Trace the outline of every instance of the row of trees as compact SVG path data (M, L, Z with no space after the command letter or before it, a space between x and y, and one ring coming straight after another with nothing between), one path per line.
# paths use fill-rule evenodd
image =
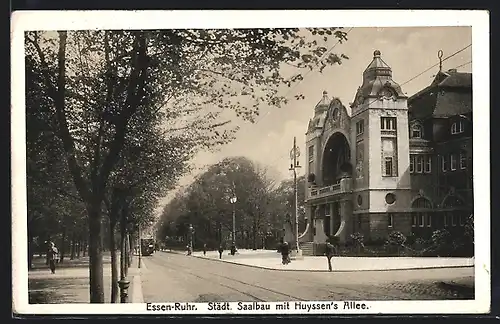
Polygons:
M158 227L158 239L172 245L177 242L185 247L186 243L190 238L189 228L191 224L195 230L193 243L195 248L199 248L205 244L210 248L216 248L221 244L227 244L231 237L233 222L232 218L233 208L235 213L236 239L237 246L241 247L252 248L274 247L274 243L281 237L284 224L288 215L293 223L294 201L293 180L286 180L278 184L270 178L266 169L257 163L243 157L232 157L211 166L208 170L197 178L186 190L177 192L176 196L165 206ZM300 230L304 230L304 176L298 178L298 191ZM237 198L234 204L229 200L233 197Z
M281 107L288 99L280 95L280 89L302 80L301 70L323 69L327 66L340 63L343 56L328 52L325 46L328 42L346 40L346 33L338 28L320 29L158 30L93 30L46 32L33 31L25 33L28 211L28 228L30 244L61 235L64 241L71 240L87 247L90 260L90 302L104 303L103 278L103 222L108 228L110 249L114 254L114 233L118 225L129 232L134 232L140 223L149 223L158 199L175 186L179 177L189 171L189 162L199 150L217 147L232 140L238 128L221 114L226 110L252 123L263 106ZM282 66L293 67L294 73L283 74ZM116 282L116 266L113 266L113 282Z

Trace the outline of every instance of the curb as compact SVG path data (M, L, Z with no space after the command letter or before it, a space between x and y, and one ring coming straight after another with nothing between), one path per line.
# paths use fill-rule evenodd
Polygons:
M382 269L368 269L346 270L335 270L334 268L332 272L338 273L361 272L401 271L407 270L409 271L413 270L440 269L463 268L470 268L475 266L473 265L450 265L446 266L419 267L404 268ZM204 257L202 256L190 255L193 257L206 260L227 263L236 265L249 267L267 270L273 271L292 272L331 272L329 270L309 269L280 269L261 266L256 265L246 264L217 259ZM175 254L184 255L184 253L182 253L171 251L161 251L167 253L171 253Z

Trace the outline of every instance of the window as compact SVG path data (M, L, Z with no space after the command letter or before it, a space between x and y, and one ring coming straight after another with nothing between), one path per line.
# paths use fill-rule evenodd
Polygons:
M462 152L461 154L460 152L460 169L466 169L467 163L467 161L466 154Z
M388 227L393 227L393 214L388 214Z
M464 131L465 126L463 121L457 121L459 122L454 122L451 127L451 134L456 134L463 133Z
M452 224L450 224L454 227L456 226L458 222L457 221L457 216L456 214L452 214L451 216L452 220Z
M465 222L465 216L464 214L460 214L459 217L459 222L460 226L464 226Z
M424 171L426 173L431 173L432 159L433 158L429 155L427 156L425 156L425 160Z
M426 214L426 223L427 227L431 227L432 225L432 221L431 216L430 214Z
M416 172L418 173L422 173L423 171L423 156L417 156L416 159Z
M385 169L384 176L389 176L389 177L393 175L393 158L391 157L385 157L384 164Z
M422 129L421 125L417 124L416 124L412 126L411 131L411 137L414 138L422 138Z
M450 159L450 169L452 170L456 170L457 168L457 158L456 154L451 154Z
M448 168L447 164L448 160L447 162L447 157L443 155L441 158L442 164L442 171L445 172L447 171L447 166Z
M309 173L315 173L314 166L314 146L309 146L308 151L308 160L309 164L308 169Z
M356 135L360 135L364 133L364 120L361 120L356 123Z
M448 227L448 214L446 213L442 216L444 216L443 221L444 227Z
M381 117L381 130L385 130L394 131L396 130L396 117Z
M309 161L313 161L314 159L314 146L309 146L308 155Z
M415 169L415 155L410 155L410 166L409 164L410 173L414 173Z
M412 227L416 227L418 223L418 214L413 214L412 217Z
M425 221L425 214L421 213L418 215L420 216L419 219L419 227L424 227Z

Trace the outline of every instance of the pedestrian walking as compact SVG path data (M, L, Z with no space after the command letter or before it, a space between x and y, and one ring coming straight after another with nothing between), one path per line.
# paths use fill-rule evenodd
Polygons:
M282 264L284 265L288 265L286 264L290 263L290 259L289 254L290 250L288 242L284 241L281 248L282 260Z
M222 259L222 255L224 250L222 246L223 245L220 245L218 250L219 254L219 259Z
M332 271L332 267L331 260L334 254L334 250L335 250L334 246L329 242L327 242L326 245L326 249L325 254L327 258L329 271L331 272Z
M49 261L49 267L51 271L52 274L55 274L56 266L56 261L58 254L58 250L53 242L49 242L49 247L47 252L47 256Z
M207 249L207 245L206 242L203 246L203 255L206 256Z

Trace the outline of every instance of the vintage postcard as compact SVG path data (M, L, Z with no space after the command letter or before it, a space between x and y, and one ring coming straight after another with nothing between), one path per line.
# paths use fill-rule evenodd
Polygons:
M487 11L337 11L333 10L283 11L205 11L107 11L15 12L11 19L12 77L13 311L17 314L142 314L146 315L299 314L484 314L490 310L489 19Z

